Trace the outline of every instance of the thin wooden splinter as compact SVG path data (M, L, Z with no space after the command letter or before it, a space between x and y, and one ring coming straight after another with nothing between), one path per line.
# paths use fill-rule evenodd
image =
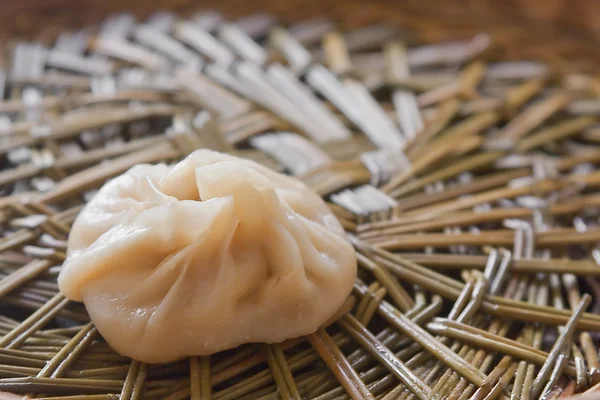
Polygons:
M316 333L309 335L309 341L323 360L330 368L338 380L342 385L350 397L354 400L358 400L369 399L374 400L374 396L368 390L358 375L351 366L327 333L322 328Z
M542 391L556 362L559 357L564 357L563 353L565 345L570 342L577 322L591 302L591 297L586 293L582 298L578 306L569 320L559 338L552 348L546 361L538 373L533 383L532 389L532 397L537 398Z

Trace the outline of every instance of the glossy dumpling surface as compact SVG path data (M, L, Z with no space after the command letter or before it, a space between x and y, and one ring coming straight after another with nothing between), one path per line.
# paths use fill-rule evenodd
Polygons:
M105 339L119 353L148 363L165 362L192 355L206 355L249 342L278 342L313 332L343 304L352 287L356 274L356 260L353 248L345 238L342 227L321 198L299 181L272 171L253 162L206 150L198 150L176 165L139 165L107 183L85 207L75 221L68 241L68 256L59 276L59 287L68 298L84 302L93 321Z

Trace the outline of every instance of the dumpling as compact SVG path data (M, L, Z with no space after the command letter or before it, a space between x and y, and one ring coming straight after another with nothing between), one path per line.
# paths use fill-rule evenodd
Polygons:
M251 342L273 343L312 333L339 309L352 289L356 274L356 256L339 223L321 198L295 179L279 174L253 162L207 150L198 150L174 166L160 165L139 165L107 183L84 208L73 225L68 243L68 255L58 279L61 292L71 299L83 302L100 333L118 353L149 363L166 362L192 355L206 355Z

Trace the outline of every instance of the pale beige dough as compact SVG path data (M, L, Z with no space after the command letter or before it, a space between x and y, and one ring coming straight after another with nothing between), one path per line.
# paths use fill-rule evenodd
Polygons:
M322 199L297 180L274 172L253 162L206 150L198 150L176 165L139 165L107 183L86 206L75 221L68 241L68 256L59 276L59 289L70 299L84 302L93 321L103 336L117 352L148 363L166 362L192 355L206 355L250 342L278 342L313 332L341 306L350 292L356 276L356 260L353 248L344 236L343 230Z

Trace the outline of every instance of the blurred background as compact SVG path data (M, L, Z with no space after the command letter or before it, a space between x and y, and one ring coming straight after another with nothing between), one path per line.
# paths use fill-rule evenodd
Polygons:
M600 0L201 0L1 0L0 5L0 31L4 34L32 35L41 31L48 32L65 25L76 27L99 21L108 14L116 11L133 10L140 18L159 8L181 11L215 7L230 17L240 16L257 11L266 11L274 14L283 21L291 21L324 14L338 18L348 23L362 23L369 20L382 18L414 24L440 24L444 27L449 26L459 30L482 29L492 26L535 25L547 31L559 31L563 34L585 36L596 39L600 38Z
M600 0L201 0L0 0L0 41L6 51L15 38L25 38L51 44L59 32L93 26L110 14L125 11L134 12L138 19L143 19L158 9L170 10L183 14L216 8L230 20L258 12L269 13L285 24L315 17L328 17L334 19L342 30L376 22L387 21L416 35L420 42L435 42L469 38L480 32L488 33L501 59L536 59L547 62L563 72L576 70L597 74L597 66L600 61ZM4 55L0 52L0 65Z

